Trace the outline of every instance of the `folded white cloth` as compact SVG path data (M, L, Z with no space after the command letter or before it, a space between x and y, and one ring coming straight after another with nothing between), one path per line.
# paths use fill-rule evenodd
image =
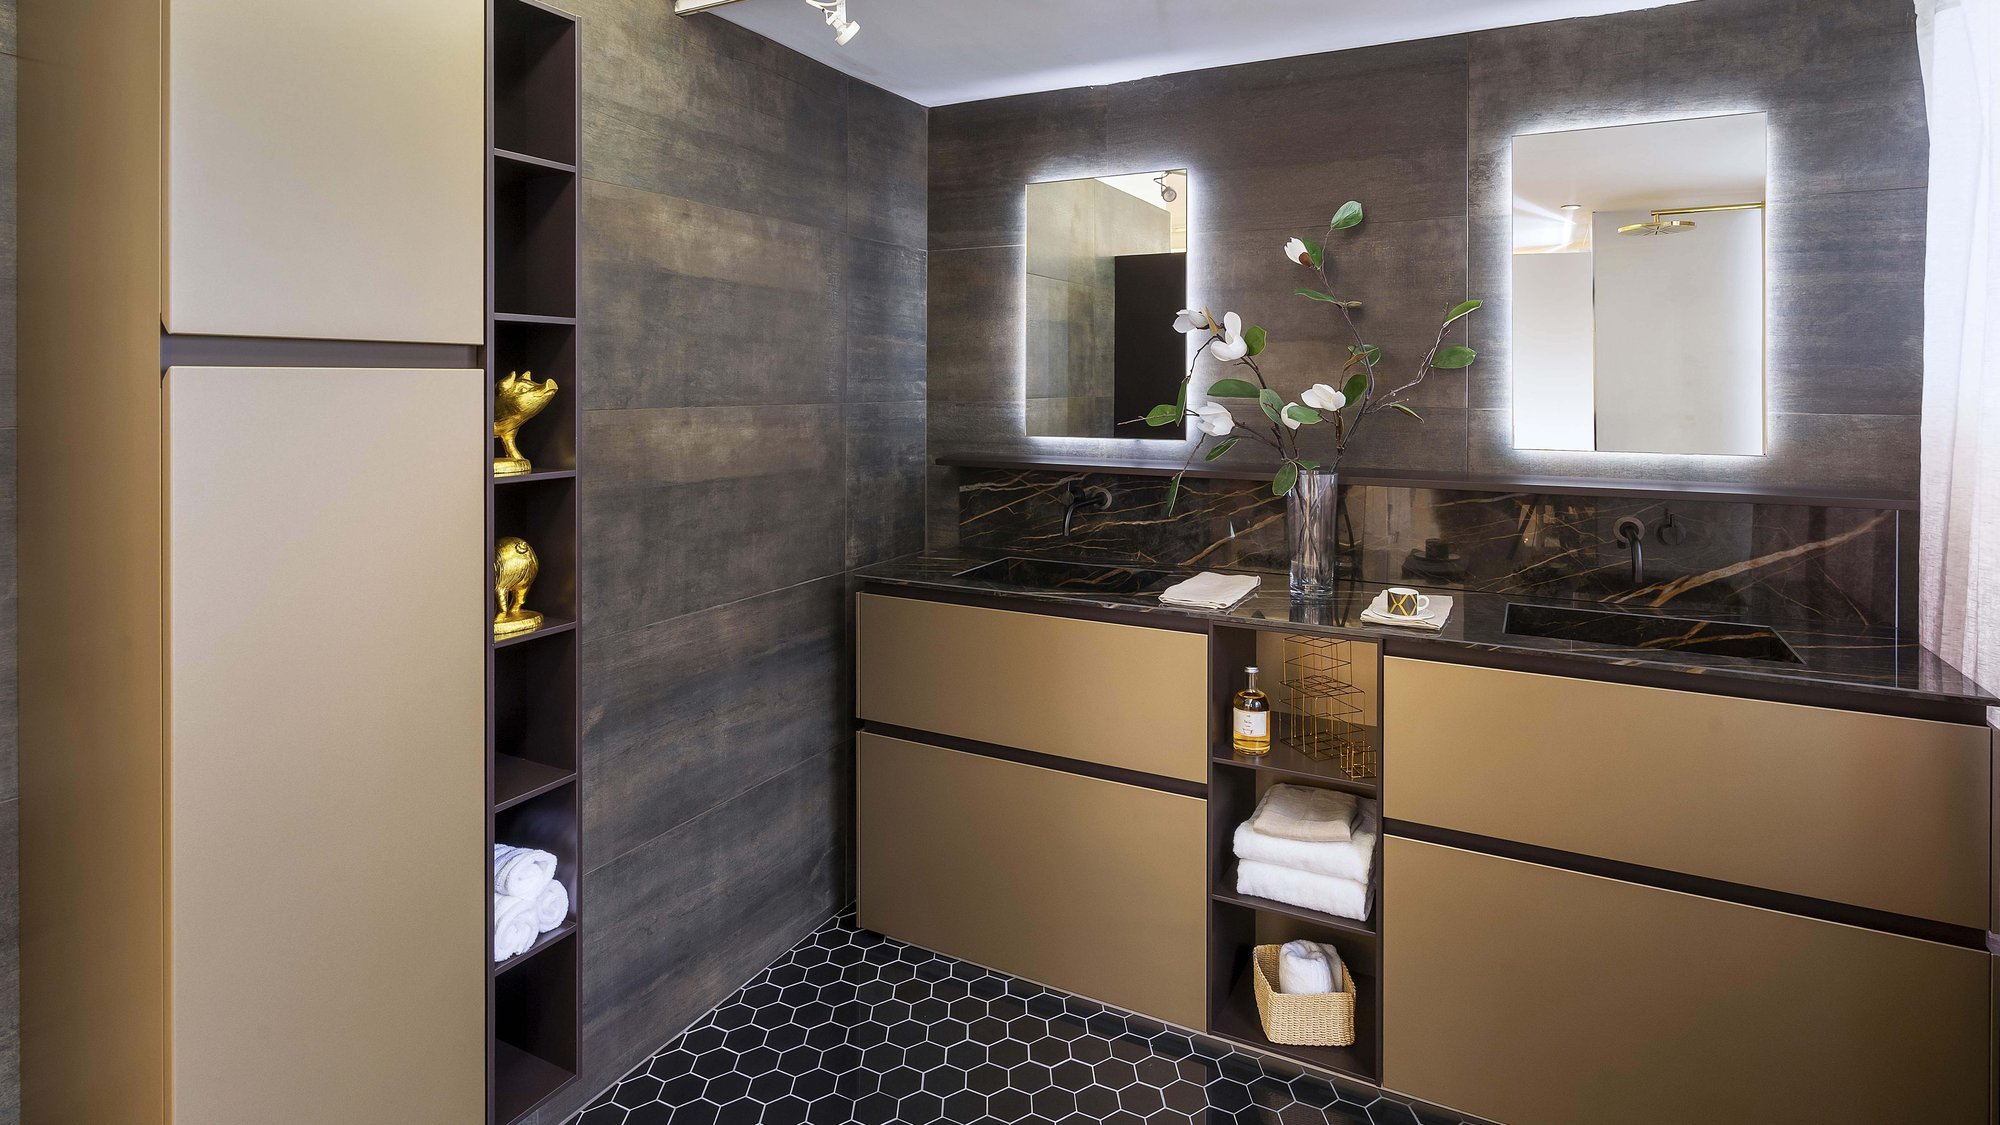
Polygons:
M525 951L532 946L538 935L533 899L495 893L494 898L493 958L496 963L505 961Z
M1379 810L1375 801L1358 801L1359 808L1351 839L1346 842L1309 843L1269 836L1257 831L1248 820L1237 828L1233 841L1234 852L1240 859L1296 870L1315 875L1366 883L1372 875L1372 857L1380 835Z
M1250 860L1243 860L1238 863L1237 893L1271 900L1340 917L1366 921L1369 911L1370 890L1366 883L1311 873Z
M518 848L496 843L493 847L494 892L500 894L528 898L535 896L553 877L557 864L556 856L545 851Z
M1329 944L1302 940L1284 943L1280 950L1279 975L1279 992L1296 995L1345 992L1345 970L1337 951Z
M1352 823L1357 813L1357 798L1351 794L1335 790L1293 785L1272 785L1259 802L1249 822L1254 831L1267 836L1306 842L1347 842L1351 837Z
M1237 575L1212 572L1204 572L1196 576L1178 583L1161 592L1160 597L1163 604L1206 609L1226 609L1240 602L1256 590L1260 580L1256 575Z
M552 878L533 899L534 917L538 933L546 933L560 927L569 915L569 895L563 884Z
M1366 624L1392 626L1430 632L1439 632L1447 622L1454 605L1452 597L1441 595L1429 595L1429 603L1424 613L1415 617L1395 615L1387 612L1387 594L1385 590L1360 614L1360 621Z

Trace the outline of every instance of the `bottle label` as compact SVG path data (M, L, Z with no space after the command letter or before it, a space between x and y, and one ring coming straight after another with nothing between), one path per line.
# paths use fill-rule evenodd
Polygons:
M1236 735L1254 739L1268 738L1269 730L1269 712L1257 712L1234 708L1234 730Z

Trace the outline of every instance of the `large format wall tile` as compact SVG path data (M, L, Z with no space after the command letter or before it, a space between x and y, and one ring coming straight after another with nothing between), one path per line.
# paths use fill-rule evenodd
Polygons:
M593 867L608 864L743 791L837 746L848 737L849 699L846 650L845 577L836 575L623 632L590 635L585 641L585 853Z
M927 255L923 250L851 237L847 241L846 402L922 401L926 393L926 355L927 333L926 287Z
M844 408L847 484L847 567L858 568L924 548L925 410L922 402L854 403Z
M927 212L928 156L927 109L866 83L850 83L847 146L847 231L854 236L921 250L928 245Z

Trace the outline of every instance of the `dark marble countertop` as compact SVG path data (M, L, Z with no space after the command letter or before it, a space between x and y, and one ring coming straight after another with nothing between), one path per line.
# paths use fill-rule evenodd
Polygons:
M1449 656L1449 650L1579 665L1580 675L1591 665L1732 681L1731 694L1759 695L1755 685L1767 685L1772 697L1790 699L1798 693L1868 696L1900 702L1956 705L1969 709L2000 705L2000 698L1911 640L1886 630L1843 632L1781 622L1754 622L1719 614L1701 614L1702 618L1763 627L1778 634L1798 658L1797 664L1683 650L1667 640L1645 648L1507 633L1504 625L1509 604L1568 608L1608 608L1585 603L1456 590L1426 590L1455 599L1450 619L1440 633L1360 623L1361 613L1386 584L1356 582L1329 603L1295 603L1289 597L1286 575L1228 567L1228 573L1258 573L1262 580L1258 592L1227 611L1202 611L1160 605L1156 592L1110 593L1093 589L1024 586L960 576L997 556L944 552L898 558L856 572L863 582L1069 606L1159 614L1226 625L1291 624L1307 631L1336 633L1383 641L1390 654ZM1688 614L1616 607L1619 612L1665 618L1688 618Z

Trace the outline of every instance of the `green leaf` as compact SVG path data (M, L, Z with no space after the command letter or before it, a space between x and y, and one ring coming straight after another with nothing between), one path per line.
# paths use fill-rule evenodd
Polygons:
M1160 427L1174 424L1182 418L1182 409L1170 404L1164 404L1152 408L1145 417L1146 424L1151 427Z
M1280 411L1284 404L1282 399L1275 391L1265 388L1259 394L1259 404L1265 415L1274 423L1280 423Z
M1474 299L1466 301L1455 306L1451 309L1443 323L1447 326L1483 306L1483 301Z
M1268 340L1268 333L1263 327L1251 326L1244 329L1243 338L1247 346L1247 356L1254 357L1262 353Z
M1219 380L1208 387L1207 394L1209 398L1257 398L1259 394L1259 387L1245 380L1231 378Z
M1401 402L1387 403L1389 407L1397 410L1407 415L1420 422L1424 421L1422 416L1412 408L1406 404Z
M1322 420L1321 416L1317 410L1300 404L1289 404L1284 409L1284 414L1291 419L1302 424L1315 424Z
M1342 393L1350 404L1359 403L1368 390L1370 379L1369 375L1365 370L1356 372L1347 380L1342 389Z
M1334 304L1342 304L1338 299L1328 294L1309 288L1296 288L1294 291L1295 295L1301 296L1318 302Z
M1324 268L1324 251L1321 244L1309 239L1302 239L1308 251L1312 264L1316 268Z
M1225 438L1207 452L1204 457L1205 461L1212 462L1223 456L1241 440L1240 436L1232 436Z
M1368 366L1372 367L1379 363L1382 355L1380 346L1370 345L1362 345L1360 346L1349 346L1349 352Z
M1359 202L1350 200L1342 205L1337 211L1330 224L1331 229L1338 230L1348 229L1359 225L1363 220L1363 208Z
M1281 466L1275 475L1271 486L1272 494L1278 497L1286 496L1295 485L1299 471L1297 464L1288 462Z
M1165 503L1165 514L1171 517L1182 480L1182 473L1176 473L1171 480Z
M1301 460L1296 462L1301 470L1309 470L1321 468L1321 462L1310 460Z
M1176 405L1176 409L1184 416L1186 412L1188 394L1192 376L1184 376L1180 382Z
M1470 366L1476 358L1476 352L1471 348L1453 345L1440 349L1432 359L1431 366L1436 369L1447 370L1461 369Z

